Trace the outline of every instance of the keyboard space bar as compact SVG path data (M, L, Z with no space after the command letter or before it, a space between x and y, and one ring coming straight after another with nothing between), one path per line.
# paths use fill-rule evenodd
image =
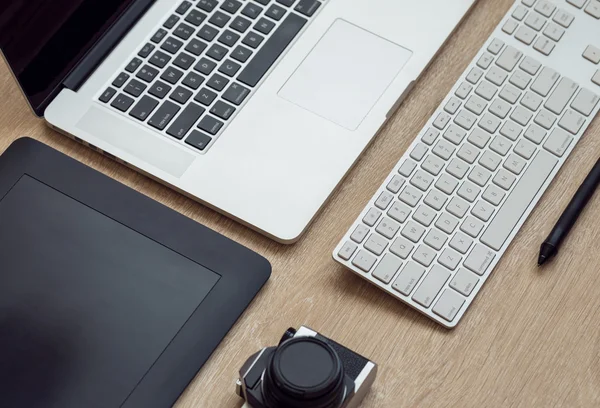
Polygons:
M481 238L482 242L497 251L501 249L507 239L512 232L519 221L559 161L553 156L542 149L531 163L522 177L518 182L514 189Z
M240 74L237 79L250 87L255 87L275 62L306 24L307 20L291 12L287 17Z

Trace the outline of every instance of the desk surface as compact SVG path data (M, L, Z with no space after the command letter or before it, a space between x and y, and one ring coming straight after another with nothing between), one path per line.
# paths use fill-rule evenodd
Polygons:
M282 246L52 131L32 115L3 63L0 68L0 151L4 151L14 139L27 134L46 143L264 255L273 263L273 277L180 399L177 408L208 407L238 407L242 404L234 392L238 369L247 357L263 346L275 344L287 326L307 325L381 364L374 388L365 400L363 408L470 406L600 406L600 263L598 259L600 228L600 196L595 197L556 260L543 269L536 268L537 250L563 208L600 155L600 119L595 120L456 329L450 332L345 270L330 259L333 248L457 79L514 0L480 0L424 75L401 108L372 144L302 239L293 246Z

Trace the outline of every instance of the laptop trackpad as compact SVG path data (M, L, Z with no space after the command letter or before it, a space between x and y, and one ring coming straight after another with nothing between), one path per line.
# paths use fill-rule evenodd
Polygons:
M279 96L299 106L350 130L356 130L371 109L412 56L411 51L343 20L336 20L327 32L282 88L279 92Z

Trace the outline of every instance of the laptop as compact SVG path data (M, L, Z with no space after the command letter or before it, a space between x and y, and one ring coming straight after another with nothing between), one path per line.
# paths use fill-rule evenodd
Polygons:
M11 0L0 11L0 49L34 112L57 130L284 244L297 240L383 124L392 115L414 83L476 0L46 0Z

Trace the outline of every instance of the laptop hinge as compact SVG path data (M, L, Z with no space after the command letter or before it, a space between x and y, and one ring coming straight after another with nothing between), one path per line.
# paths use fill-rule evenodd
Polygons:
M121 16L106 32L102 38L95 44L68 75L62 83L65 88L77 91L80 87L91 75L100 64L123 38L133 26L144 14L156 0L135 0L131 5Z

